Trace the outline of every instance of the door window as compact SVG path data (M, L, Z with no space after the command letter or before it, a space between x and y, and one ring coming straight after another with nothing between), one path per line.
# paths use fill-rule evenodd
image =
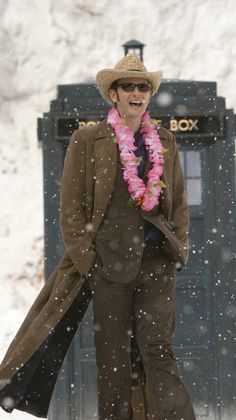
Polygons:
M188 204L192 206L198 206L202 204L202 188L201 165L201 158L200 151L194 150L188 150L179 152L181 162L185 177L185 181Z

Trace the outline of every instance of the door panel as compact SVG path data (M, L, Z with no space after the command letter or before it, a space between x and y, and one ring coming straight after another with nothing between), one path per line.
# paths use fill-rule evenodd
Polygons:
M174 340L175 346L175 352L179 360L179 365L184 382L193 400L197 416L207 420L216 418L215 405L216 384L214 378L214 318L212 310L212 291L213 283L212 279L211 252L209 245L209 235L214 225L214 195L211 183L211 143L204 145L180 145L180 156L185 177L185 182L188 201L190 208L190 243L189 258L187 266L177 277L176 310L176 332Z

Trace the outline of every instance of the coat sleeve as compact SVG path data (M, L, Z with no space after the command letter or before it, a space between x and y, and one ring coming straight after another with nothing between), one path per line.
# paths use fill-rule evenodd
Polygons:
M96 253L92 246L92 238L90 233L87 229L87 224L85 208L86 186L85 188L86 172L86 142L85 138L80 137L79 130L75 130L69 142L68 148L66 153L63 172L61 185L60 206L60 222L62 234L66 252L72 261L79 273L83 275L87 273L93 264L96 258Z
M184 178L177 146L175 137L172 133L174 142L174 153L173 176L173 191L172 214L172 225L173 231L183 247L186 256L187 261L189 246L189 209L186 198Z

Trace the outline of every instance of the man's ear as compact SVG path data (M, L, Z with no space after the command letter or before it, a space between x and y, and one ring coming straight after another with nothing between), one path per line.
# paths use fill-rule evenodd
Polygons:
M114 104L117 103L118 99L117 97L117 93L115 89L110 89L109 92L109 96L111 100Z

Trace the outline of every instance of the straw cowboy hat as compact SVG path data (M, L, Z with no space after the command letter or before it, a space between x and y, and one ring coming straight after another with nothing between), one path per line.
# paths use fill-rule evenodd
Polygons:
M112 83L123 78L128 78L132 77L135 78L139 78L147 80L151 83L152 87L152 96L158 90L162 76L162 71L152 72L148 72L146 68L140 59L135 55L125 55L116 65L113 69L105 69L98 72L96 78L97 86L102 96L108 103L113 104L109 96L109 91L111 87Z

